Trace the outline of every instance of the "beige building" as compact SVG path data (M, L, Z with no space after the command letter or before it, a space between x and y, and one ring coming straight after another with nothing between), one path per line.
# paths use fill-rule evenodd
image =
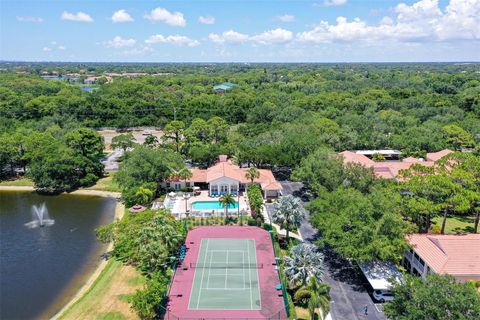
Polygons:
M429 274L434 273L451 275L461 282L468 280L480 280L480 234L452 235L420 234L413 234L406 237L413 248L406 252L402 262L403 265L410 273L424 277Z

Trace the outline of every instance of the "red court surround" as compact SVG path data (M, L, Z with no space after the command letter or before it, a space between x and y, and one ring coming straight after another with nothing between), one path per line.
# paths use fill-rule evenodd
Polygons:
M192 320L235 319L239 320L256 319L287 319L284 303L281 295L282 291L276 289L276 285L280 283L275 266L274 252L269 232L261 228L248 226L202 226L189 231L186 240L187 252L186 257L182 265L177 268L169 294L169 301L167 305L168 311L164 318L172 320ZM196 263L202 238L221 238L244 239L254 239L256 244L256 251L257 263L263 264L263 268L258 269L261 303L262 310L189 310L188 306L195 273L195 269L191 268L187 270L183 270L183 266L189 266L191 262Z

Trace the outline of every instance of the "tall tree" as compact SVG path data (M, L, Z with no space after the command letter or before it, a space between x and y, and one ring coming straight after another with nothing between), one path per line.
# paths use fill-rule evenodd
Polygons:
M304 286L313 278L320 280L322 279L324 272L324 267L323 263L324 257L315 245L302 243L291 248L290 255L284 257L285 269L285 273L289 280L291 286L295 286L299 285Z
M281 228L286 230L286 237L287 243L289 240L289 232L292 227L298 228L305 217L305 214L302 207L300 199L290 195L280 197L279 202L274 204L274 209L272 213L272 218L273 222L279 224Z
M228 193L223 195L219 198L220 205L221 204L224 209L225 213L225 216L228 217L228 209L233 206L234 207L236 203L235 197L231 194Z
M382 260L399 261L408 247L405 235L412 230L411 225L403 219L400 203L400 196L389 189L376 189L365 195L357 190L350 188L340 188L331 193L326 193L313 200L310 204L310 220L313 226L321 232L322 236L318 241L319 245L329 244L335 252L339 253L344 258L363 261Z
M245 174L245 178L249 179L253 184L254 180L259 178L260 177L260 173L257 168L253 167L249 167Z
M456 319L473 320L480 319L480 296L472 286L466 283L458 283L453 277L433 274L424 278L406 275L402 281L395 283L392 289L395 299L385 304L385 313L390 319L407 320L447 320Z
M114 149L121 149L125 152L129 149L134 147L136 143L135 144L135 139L132 133L128 133L126 134L121 134L112 138L111 148Z
M185 127L185 125L183 121L177 120L173 120L166 125L164 129L164 133L163 138L165 142L170 143L173 139L173 147L176 152L180 152L180 149Z

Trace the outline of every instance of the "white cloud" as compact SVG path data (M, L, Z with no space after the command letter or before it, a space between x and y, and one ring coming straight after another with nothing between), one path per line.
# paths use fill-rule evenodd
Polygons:
M72 13L65 11L64 11L61 16L61 19L64 20L74 21L83 22L92 22L94 21L92 17L89 15L85 13L80 11L76 13Z
M248 41L254 42L260 44L272 44L285 43L291 41L293 38L293 32L280 28L276 28L278 29L269 30L256 35L251 36L237 32L233 30L226 31L221 34L216 34L212 33L208 35L209 40L213 42L218 44L229 43L244 43Z
M17 21L24 22L42 23L44 21L43 18L39 17L27 16L18 16L16 17Z
M110 48L114 48L131 47L135 45L136 44L136 40L132 38L129 39L123 38L120 36L115 36L113 39L108 41L104 43L106 47Z
M241 43L245 42L249 40L249 36L245 34L240 33L233 30L224 31L221 35L212 33L208 36L211 41L215 43L221 43L228 42L237 43Z
M199 23L204 24L212 25L215 24L215 17L211 16L200 16L198 19Z
M324 0L323 4L328 7L329 6L340 6L346 4L347 0Z
M52 49L48 47L44 47L42 50L45 52L49 52L53 50Z
M163 22L167 24L172 26L185 27L186 25L186 21L182 12L174 12L172 13L168 11L169 10L162 8L158 7L154 9L148 14L145 14L144 18L149 20L153 22Z
M276 15L275 20L283 22L291 22L295 21L295 16L293 15L285 14L283 15L277 16Z
M198 41L185 36L179 35L174 35L164 36L160 34L156 34L158 35L153 35L149 37L149 38L145 40L145 43L149 44L162 43L168 43L178 45L180 46L185 45L190 47L194 47L199 45L201 43Z
M251 40L261 44L265 44L284 43L291 41L293 37L293 33L291 31L280 28L276 28L278 29L269 30L264 32L257 35L255 35L250 38Z
M394 10L395 17L384 17L379 24L369 25L363 20L356 18L352 21L348 21L345 17L338 17L333 25L326 21L322 21L311 30L298 33L296 38L302 42L325 43L337 41L382 41L386 40L401 41L440 41L456 39L480 39L480 0L451 0L443 12L439 7L438 0L422 0L410 5L402 3L396 6Z
M112 22L117 23L130 22L134 21L134 20L128 12L124 9L120 9L120 10L114 12L111 18Z
M141 56L146 54L147 53L155 51L150 47L146 46L140 46L139 48L135 48L128 50L123 51L123 54L129 56Z
M59 45L58 48L60 50L66 50L66 47L62 45Z

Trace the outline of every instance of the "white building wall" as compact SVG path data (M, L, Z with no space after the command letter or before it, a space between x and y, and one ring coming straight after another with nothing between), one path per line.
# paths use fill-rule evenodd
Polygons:
M209 182L209 191L210 195L212 193L212 189L215 190L215 185L216 187L216 192L217 190L218 194L222 193L220 192L231 193L233 188L237 193L239 189L239 181L231 178L226 177L223 177L216 179Z

